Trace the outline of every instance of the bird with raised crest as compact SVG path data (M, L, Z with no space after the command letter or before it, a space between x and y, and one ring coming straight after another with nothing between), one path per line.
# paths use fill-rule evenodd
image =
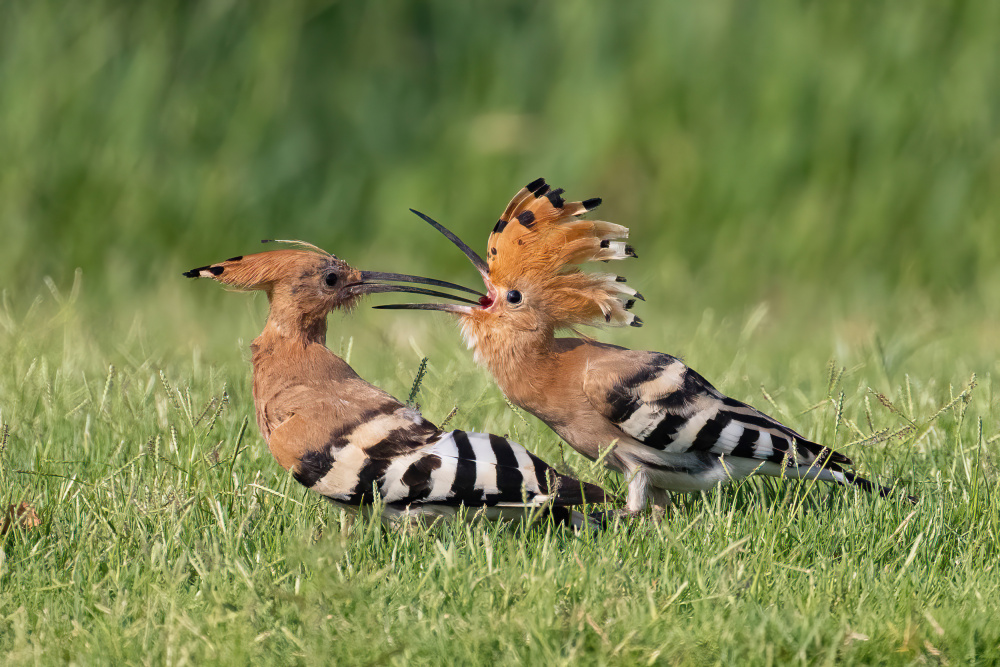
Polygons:
M567 203L561 189L552 190L544 179L536 179L515 195L489 235L486 261L450 231L421 212L413 211L456 244L479 270L488 292L477 304L435 303L381 305L375 307L449 311L458 316L463 335L477 362L487 367L510 402L541 419L578 452L627 476L626 512L633 514L670 503L669 493L698 491L757 473L774 477L814 479L854 486L886 496L891 491L845 469L853 464L849 457L812 441L747 404L728 397L676 357L658 352L633 350L596 341L575 331L579 325L642 326L630 309L641 296L616 273L585 273L578 266L587 262L636 258L624 226L583 218L601 203L600 198ZM576 337L556 337L559 329L577 332Z
M378 497L383 503L383 520L419 517L453 517L462 506L489 519L513 518L535 510L573 526L593 525L593 520L572 507L606 500L601 488L560 474L514 441L496 435L439 429L416 410L367 382L325 345L328 312L351 309L365 295L383 292L409 292L476 302L406 282L481 294L458 285L417 276L357 270L335 256L309 244L288 241L301 247L240 256L185 272L186 277L205 277L241 290L265 291L271 308L263 332L252 342L253 396L259 429L276 461L300 483L339 504L355 509L371 507Z

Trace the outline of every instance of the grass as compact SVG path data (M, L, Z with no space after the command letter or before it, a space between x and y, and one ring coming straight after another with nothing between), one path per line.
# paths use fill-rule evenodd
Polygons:
M997 466L1000 406L996 393L1000 242L998 173L1000 4L992 3L679 3L373 2L362 5L307 0L267 3L0 2L0 289L0 509L26 501L37 509L42 525L0 535L0 661L4 664L417 664L522 662L552 664L988 664L1000 661ZM598 333L609 342L679 354L721 389L850 454L865 474L920 495L916 507L822 485L758 482L682 499L662 523L640 520L592 537L543 526L489 526L470 521L401 533L353 520L301 489L275 465L253 425L247 346L264 321L263 301L182 279L179 271L257 249L260 237L305 238L365 268L423 273L468 283L474 277L462 257L406 211L411 206L432 214L478 247L516 187L540 175L578 197L603 196L602 217L631 226L640 259L620 268L645 295L643 329ZM330 319L329 343L365 377L403 399L427 357L417 401L430 419L469 429L509 434L548 460L616 490L620 483L567 449L538 421L511 411L443 316L363 310Z
M663 522L637 521L591 537L548 526L490 525L467 520L413 531L384 531L376 521L353 520L301 488L274 463L253 427L248 370L243 362L220 368L198 354L164 363L143 356L141 343L124 343L112 356L84 355L102 337L66 296L60 308L51 297L18 320L7 315L0 351L9 360L0 377L4 423L11 425L0 462L1 505L28 501L38 509L43 525L33 530L14 529L1 540L4 558L0 579L0 645L6 664L111 663L414 664L524 662L539 664L728 663L765 664L961 662L991 663L1000 658L1000 631L990 618L1000 602L997 537L1000 513L996 484L996 404L991 376L936 381L953 349L940 350L923 370L887 382L887 364L874 345L846 365L818 363L794 373L794 387L770 383L767 367L781 363L763 324L738 323L745 333L732 361L755 379L729 380L726 389L771 410L822 441L839 443L871 476L900 483L922 497L916 506L819 484L751 483L681 500ZM416 399L428 416L439 421L458 403L455 424L514 435L545 457L613 488L620 482L566 451L542 425L511 413L483 373L458 363L465 354L444 341L431 348L353 361L396 395L406 396L425 352L431 359ZM355 339L331 340L333 349L360 356L367 329L376 330L381 313L331 319L331 327L357 331ZM192 300L213 286L191 284ZM713 350L710 336L690 356ZM42 333L32 340L16 334L20 328Z

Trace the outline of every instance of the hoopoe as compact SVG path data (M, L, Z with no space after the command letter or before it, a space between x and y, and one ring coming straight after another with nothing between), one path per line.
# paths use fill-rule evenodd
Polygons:
M563 476L518 444L498 435L441 430L412 408L359 377L349 365L325 346L328 312L351 309L364 295L379 292L411 292L476 302L429 289L391 283L410 282L480 293L454 284L414 276L358 270L316 246L292 241L301 248L276 250L232 258L183 273L188 277L205 277L242 290L259 290L267 293L270 309L265 328L252 344L253 394L258 427L276 461L293 475L298 482L337 503L354 508L371 506L377 495L384 504L383 520L417 517L452 517L461 505L492 519L524 515L526 509L542 508L557 519L580 526L591 521L571 506L605 501L601 488Z
M543 179L537 179L517 193L497 222L488 240L486 261L439 223L413 210L462 249L481 274L489 293L476 304L431 303L386 305L377 307L448 311L459 316L462 333L478 363L487 366L504 394L515 404L539 418L581 454L627 475L626 511L632 513L669 502L669 492L699 491L753 474L830 481L888 495L889 490L844 469L854 464L847 456L816 443L748 405L728 397L673 355L649 351L635 351L583 337L557 338L554 332L583 325L642 325L641 320L629 311L637 299L644 298L615 273L584 274L578 266L588 261L609 261L637 257L633 249L623 241L629 230L621 225L581 218L602 201L565 202L562 189L551 190Z

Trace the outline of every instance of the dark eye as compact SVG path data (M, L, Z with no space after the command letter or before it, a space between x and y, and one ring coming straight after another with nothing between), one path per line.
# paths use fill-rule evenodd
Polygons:
M511 290L506 293L506 298L509 303L514 305L519 304L522 300L522 296L520 292L516 290Z
M331 272L324 275L324 280L325 284L329 287L333 287L337 284L338 280L338 274Z

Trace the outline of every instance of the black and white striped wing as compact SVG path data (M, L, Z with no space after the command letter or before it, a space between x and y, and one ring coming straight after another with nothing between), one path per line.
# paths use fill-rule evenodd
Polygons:
M584 389L591 404L627 435L653 449L672 454L695 453L699 452L781 463L791 466L810 466L818 459L822 465L852 465L850 458L811 441L749 405L723 395L704 378L677 359L667 354L623 350L589 366Z
M477 506L491 506L501 504L517 504L540 505L550 501L556 505L574 505L586 502L604 502L604 494L598 487L563 476L518 444L500 436L455 430L441 434L436 441L420 450L392 461L381 479L381 494L386 503L407 504L420 503Z
M303 454L295 468L295 478L305 486L329 498L348 505L370 504L377 493L386 504L402 506L425 504L444 505L491 506L501 504L540 504L571 505L606 501L600 487L563 476L518 444L499 436L459 431L443 432L412 409L399 404L388 404L362 415L357 422L322 437L323 445ZM295 437L296 416L274 431L270 443L273 447L276 439Z

